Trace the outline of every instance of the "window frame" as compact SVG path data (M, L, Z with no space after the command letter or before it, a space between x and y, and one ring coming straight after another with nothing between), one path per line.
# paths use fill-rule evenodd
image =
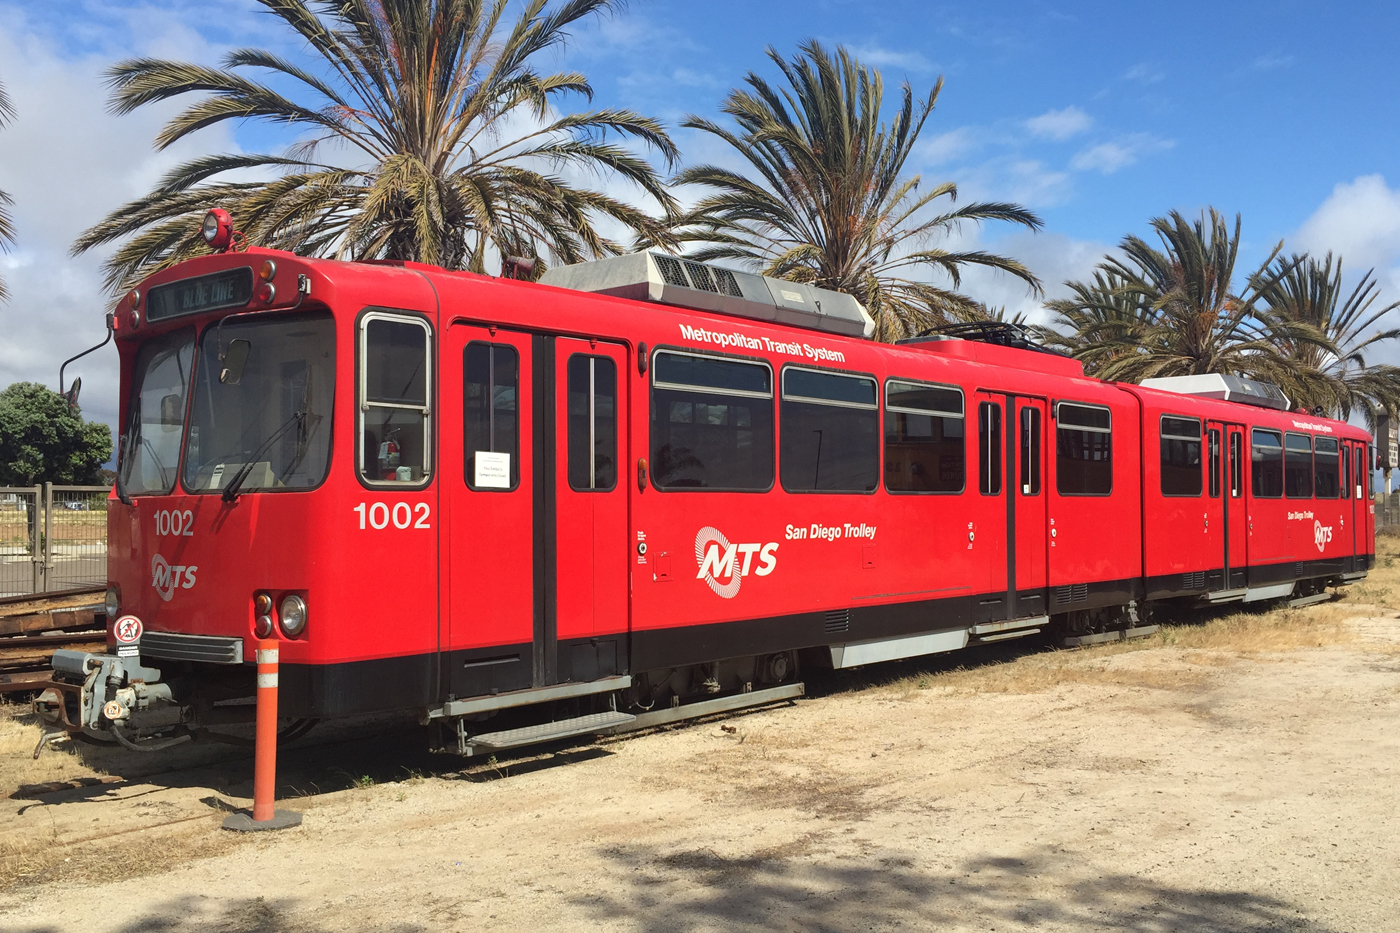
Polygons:
M1284 430L1273 428L1250 427L1251 453L1251 465L1250 498L1255 499L1284 499L1286 491L1286 449L1284 445ZM1266 495L1258 493L1255 488L1253 464L1254 436L1259 433L1274 435L1278 440L1279 463L1281 484L1279 493L1275 495Z
M1223 487L1221 475L1225 452L1221 427L1212 427L1207 424L1205 429L1206 433L1206 463L1207 475L1206 479L1207 497L1213 499L1218 499L1222 498Z
M780 367L776 386L776 413L775 432L776 452L775 471L778 483L786 493L794 495L872 495L881 488L883 465L883 420L880 399L881 382L875 374L844 370L828 369L799 364L785 364ZM783 421L783 404L790 400L799 404L807 404L861 411L873 411L875 415L875 481L871 489L791 489L782 481L783 465L783 438L785 433ZM808 372L841 378L864 380L872 384L875 401L869 405L825 399L819 399L801 395L789 397L786 390L786 377L789 372Z
M977 452L977 466L979 474L978 490L980 495L991 498L1001 496L1005 485L1005 448L1006 444L1005 429L1006 414L1004 404L994 399L978 399L977 406L978 435ZM987 433L990 443L983 445L983 411L995 411L995 432L989 423ZM984 485L983 479L989 481ZM984 452L987 456L984 463Z
M967 401L966 392L960 386L894 376L885 378L883 385L884 394L881 416L881 481L879 485L890 495L932 495L951 496L962 495L967 491L968 467ZM963 474L961 486L956 490L913 490L891 489L883 478L887 459L886 427L885 422L891 412L929 417L957 418L963 422ZM889 388L892 383L925 387L956 392L961 400L962 413L955 416L951 413L935 411L931 409L915 409L889 404Z
M1111 497L1114 487L1112 410L1109 406L1101 404L1081 402L1073 400L1057 400L1054 404L1054 418L1056 430L1056 494L1063 497L1095 497L1100 498ZM1059 466L1059 433L1061 429L1107 434L1109 438L1109 486L1106 492L1064 492L1060 485L1061 473ZM1073 425L1062 429L1061 408L1066 405L1081 408L1104 411L1109 417L1109 428L1093 426Z
M1043 481L1044 437L1045 433L1041 407L1037 404L1024 404L1018 410L1017 425L1018 435L1016 447L1019 460L1017 478L1018 494L1027 497L1037 497L1042 494ZM1026 444L1026 420L1033 421L1034 444ZM1030 478L1033 482L1027 482L1027 467L1029 467ZM1027 420L1027 415L1033 416Z
M620 480L621 464L618 451L623 423L620 400L622 382L617 361L612 356L605 354L576 352L569 355L565 362L565 477L571 490L580 493L607 493L616 489ZM568 403L568 368L574 360L581 358L589 361L589 386L587 403L589 419L589 475L590 485L585 487L575 486L569 470ZM613 482L607 486L597 486L597 449L596 362L603 359L614 367L613 404L613 451L614 469Z
M1202 418L1193 416L1164 413L1159 416L1159 494L1165 498L1201 498L1206 488L1206 483L1202 481L1201 470L1206 468L1207 454L1206 439L1203 435L1204 423ZM1201 469L1198 470L1198 484L1197 491L1193 493L1167 493L1163 487L1165 480L1163 469L1166 465L1162 453L1162 442L1166 440L1174 440L1191 441L1200 446ZM1167 418L1182 421L1195 421L1197 428L1196 437L1188 437L1183 434L1168 434L1165 425ZM1214 497L1218 497L1218 490Z
M683 493L738 493L765 494L777 487L779 470L777 453L779 440L778 386L777 375L771 362L764 358L699 351L691 348L666 345L653 348L648 361L648 429L647 444L648 469L647 483L653 489L664 494ZM677 391L708 391L715 394L746 398L767 399L771 405L772 428L770 435L772 470L769 484L763 488L723 487L665 487L657 484L654 466L654 426L656 422L655 393L656 388ZM656 377L656 363L659 357L666 354L762 366L768 370L771 390L766 394L749 390L734 390L659 381Z
M1337 437L1313 436L1313 499L1341 499L1344 485L1341 481L1344 475L1342 464L1342 453L1345 445ZM1334 459L1334 472L1338 481L1336 491L1333 495L1322 495L1319 491L1319 454L1318 445L1323 442L1330 443L1335 447L1328 455Z
M1229 499L1243 499L1245 489L1243 448L1244 430L1227 431L1228 438L1227 447L1229 486Z
M469 339L462 346L462 429L460 441L462 445L463 483L469 491L480 493L510 493L520 488L524 472L521 466L521 453L526 439L522 437L523 355L520 347L511 342L499 342L489 339ZM512 460L510 469L512 477L509 487L476 487L472 481L468 466L466 427L467 410L465 389L466 385L466 355L474 344L488 348L488 374L494 371L494 350L500 348L510 350L515 355L516 426L515 449L511 452ZM488 396L488 411L495 411ZM494 387L494 382L487 387Z
M434 421L435 416L433 388L436 382L436 336L430 319L423 313L397 309L373 307L361 310L355 321L355 403L356 407L355 474L361 485L368 489L418 491L426 488L434 481L436 474L436 459ZM368 325L375 320L415 324L425 331L424 406L367 402L367 358L366 345ZM414 483L368 479L365 472L363 440L366 414L371 407L422 412L424 419L424 477Z
M1315 462L1313 440L1313 435L1299 432L1286 432L1284 434L1284 498L1299 501L1312 501L1315 497ZM1291 449L1289 445L1289 440L1294 438L1305 439L1308 445L1308 467L1306 472L1308 481L1308 494L1295 496L1288 492L1289 456Z

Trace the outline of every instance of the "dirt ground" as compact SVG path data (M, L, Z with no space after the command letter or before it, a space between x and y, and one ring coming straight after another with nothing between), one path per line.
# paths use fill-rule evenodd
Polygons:
M314 732L282 754L283 806L304 812L304 826L275 835L238 836L218 829L226 808L247 803L251 761L236 749L203 747L141 758L77 749L55 750L29 761L37 728L17 708L1 712L0 930L205 933L446 930L793 931L889 930L1400 931L1400 617L1398 539L1383 539L1380 571L1341 602L1291 611L1221 614L1127 645L1068 651L1016 645L808 680L815 697L771 710L462 770L462 761L426 754L419 727L393 720Z

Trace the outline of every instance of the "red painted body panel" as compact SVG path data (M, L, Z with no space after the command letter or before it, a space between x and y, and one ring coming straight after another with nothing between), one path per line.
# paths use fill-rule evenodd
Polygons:
M271 314L290 308L298 274L310 277L306 306L331 310L336 322L335 400L329 477L314 491L247 494L231 505L212 495L139 496L134 509L112 500L109 510L110 576L148 630L244 636L251 653L254 592L303 592L310 608L306 634L283 642L284 662L320 664L529 643L537 630L536 526L542 521L534 445L535 334L554 335L555 405L566 411L565 368L574 353L608 356L616 363L619 416L616 487L604 492L573 491L565 475L566 417L554 421L560 468L552 479L556 527L558 638L564 640L955 597L1002 596L1007 587L1007 495L1015 497L1018 590L1216 570L1224 566L1226 509L1244 533L1231 540L1231 559L1256 565L1374 553L1370 500L1255 500L1248 488L1248 427L1266 426L1369 442L1367 434L1342 423L1089 380L1075 360L954 340L893 347L783 326L418 266L332 262L254 251L196 259L153 276L141 288L275 256L279 299ZM650 375L637 365L642 343L648 355L661 346L765 360L777 386L784 365L808 366L958 386L966 398L967 486L960 494L796 494L776 485L765 494L660 490L637 476L649 453ZM422 314L432 325L435 350L433 481L421 490L368 489L356 473L356 318L367 307ZM514 346L519 354L519 484L509 491L474 491L466 485L463 440L463 352L472 340ZM1237 503L1160 495L1157 419L1162 412L1244 427L1245 496ZM1026 495L1013 480L992 496L977 490L976 403L1006 404L1041 412L1040 494ZM1054 405L1061 400L1106 406L1113 421L1112 491L1108 496L1061 495L1057 487ZM747 575L711 582L698 572L697 537L718 532L750 561ZM220 316L209 314L132 330L130 315L118 314L123 393L130 389L135 351L147 336L191 323L204 328ZM428 509L426 522L362 528L361 504ZM172 567L198 568L166 600L152 585L156 556ZM189 510L190 534L168 539L155 537L157 511Z

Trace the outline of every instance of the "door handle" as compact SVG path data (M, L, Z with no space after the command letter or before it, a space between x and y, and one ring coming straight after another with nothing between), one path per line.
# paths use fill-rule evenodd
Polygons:
M645 491L647 479L648 464L646 458L639 458L637 468L637 478L639 493Z

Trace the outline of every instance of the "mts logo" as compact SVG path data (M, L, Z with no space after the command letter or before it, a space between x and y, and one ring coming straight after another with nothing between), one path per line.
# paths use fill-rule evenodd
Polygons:
M170 565L159 553L152 558L152 584L163 601L171 601L177 588L190 589L195 586L198 566Z
M730 543L722 532L707 525L698 532L695 541L695 551L698 567L697 580L704 580L714 593L724 598L733 598L739 591L743 577L751 574L761 577L771 574L776 566L776 551L780 545L776 542L764 543ZM758 559L757 567L753 565L756 555Z
M1333 535L1333 530L1331 526L1324 526L1320 522L1315 520L1314 526L1315 544L1319 552L1323 552L1327 543L1331 542Z

